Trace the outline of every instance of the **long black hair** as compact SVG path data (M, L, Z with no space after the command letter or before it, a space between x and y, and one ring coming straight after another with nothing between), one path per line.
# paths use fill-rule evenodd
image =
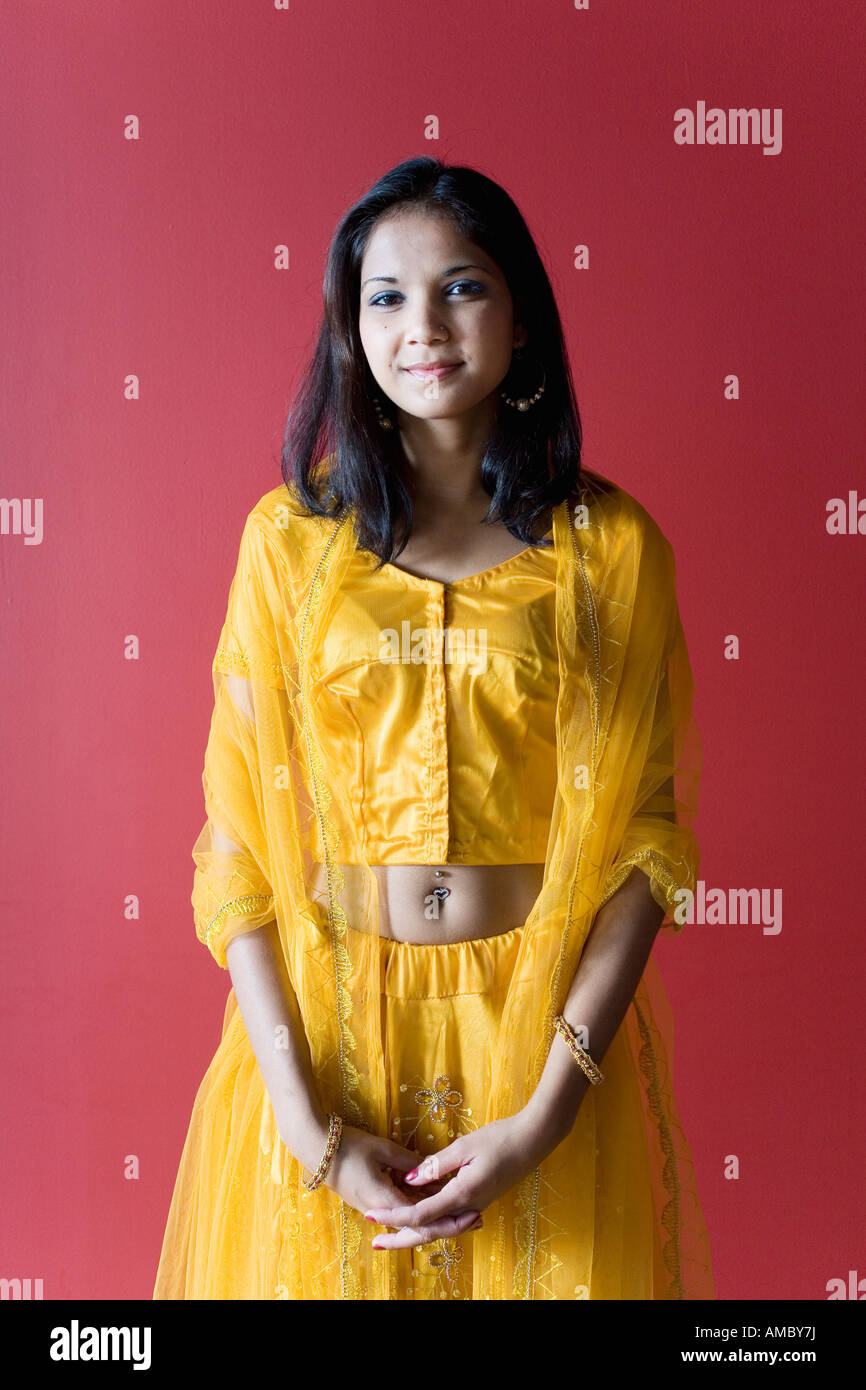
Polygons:
M371 398L379 394L386 417L397 411L371 374L359 334L360 269L367 241L379 217L407 204L449 217L463 236L487 252L502 271L511 292L515 320L528 330L525 361L514 360L500 387L510 398L533 395L544 381L542 398L523 413L502 402L481 463L481 484L493 499L484 521L498 520L526 546L537 544L533 531L551 507L579 490L582 432L560 319L549 278L523 216L503 187L474 169L416 156L390 169L342 216L329 249L323 286L324 311L316 345L290 409L282 449L283 480L311 513L334 518L353 508L358 544L390 564L411 534L413 511L398 428L382 429Z

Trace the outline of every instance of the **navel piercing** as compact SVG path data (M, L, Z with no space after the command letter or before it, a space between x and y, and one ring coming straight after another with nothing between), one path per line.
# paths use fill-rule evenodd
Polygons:
M451 890L446 887L438 886L432 891L432 895L442 900L449 895ZM443 871L439 870L434 870L434 876L440 879L443 875Z

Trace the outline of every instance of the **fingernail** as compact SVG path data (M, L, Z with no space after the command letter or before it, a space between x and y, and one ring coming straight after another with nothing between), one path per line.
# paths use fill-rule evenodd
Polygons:
M365 1214L365 1219L369 1221L373 1221L374 1219L371 1215L367 1214Z
M482 1227L483 1223L483 1219L480 1217L467 1229L472 1230Z
M406 1174L406 1180L411 1181L417 1178L417 1169L415 1169Z
M376 1250L381 1250L383 1247L374 1241L372 1244L372 1248Z

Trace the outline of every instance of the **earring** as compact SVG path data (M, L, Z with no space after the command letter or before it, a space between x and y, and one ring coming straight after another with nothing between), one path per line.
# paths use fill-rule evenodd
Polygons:
M394 427L394 422L383 414L379 397L374 394L372 398L376 412L379 425L382 429L389 430Z
M542 382L535 394L530 397L521 396L515 400L508 396L504 390L499 391L502 399L510 406L522 412L529 410L541 397L545 390L546 378L546 372L543 368ZM525 355L524 349L520 348L514 351L513 358L523 359Z

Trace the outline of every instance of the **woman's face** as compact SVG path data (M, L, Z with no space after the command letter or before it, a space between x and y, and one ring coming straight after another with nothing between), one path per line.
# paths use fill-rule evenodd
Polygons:
M447 217L407 208L383 218L372 230L362 261L359 324L360 337L370 368L379 387L398 408L414 417L433 420L463 415L491 397L507 373L514 348L526 342L525 329L515 325L512 298L503 274L486 253L462 236ZM428 368L434 364L454 364L451 370L435 372Z

